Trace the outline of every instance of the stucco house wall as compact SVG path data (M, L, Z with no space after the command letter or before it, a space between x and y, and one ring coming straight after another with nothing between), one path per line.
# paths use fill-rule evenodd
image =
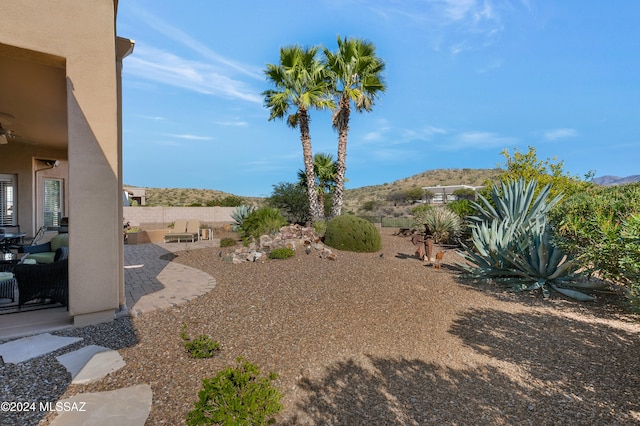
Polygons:
M64 69L64 89L66 93L66 109L67 117L68 147L66 152L47 153L38 151L37 147L11 152L23 167L19 172L19 192L29 193L35 183L27 177L32 173L23 157L51 155L68 160L64 168L54 173L67 173L65 201L68 205L69 227L69 312L75 324L80 325L113 319L124 298L122 263L121 138L118 54L116 44L115 22L117 1L111 0L57 0L53 1L21 0L2 3L3 24L1 29L2 43L14 47L27 61L42 62ZM34 217L28 218L36 201L19 198L20 220L32 227L36 225Z

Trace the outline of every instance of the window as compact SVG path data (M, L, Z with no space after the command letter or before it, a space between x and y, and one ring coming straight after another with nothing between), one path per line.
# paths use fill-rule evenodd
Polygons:
M60 220L62 216L62 208L63 202L62 193L63 181L60 179L54 179L44 178L44 225L55 227L60 226Z
M16 193L17 195L16 186L16 175L0 174L0 226L17 226L17 213L15 209L16 204Z

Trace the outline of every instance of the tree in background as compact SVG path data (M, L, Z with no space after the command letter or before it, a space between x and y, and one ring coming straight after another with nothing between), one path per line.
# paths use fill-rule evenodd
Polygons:
M311 219L309 212L309 202L306 189L298 184L284 182L273 186L273 190L272 194L267 200L267 206L280 209L285 218L291 223L305 223Z
M406 199L411 203L422 200L424 196L424 191L422 188L418 187L414 187L414 188L407 189L405 192Z
M563 170L564 165L564 161L556 162L556 158L541 160L537 159L536 148L529 146L527 153L521 153L515 147L512 156L506 148L501 153L506 160L503 165L504 171L500 177L501 182L506 182L523 178L527 182L535 180L539 183L538 187L538 191L547 184L551 184L550 197L552 198L561 193L567 197L580 192L594 185L586 181L592 177L593 172L589 172L583 180L577 176L574 176ZM491 185L485 185L486 189Z
M326 200L331 194L335 188L336 176L336 165L331 154L325 153L316 153L313 158L313 165L316 182L316 186L318 205L319 211L323 218L326 212L325 205ZM307 183L306 174L304 170L299 170L298 173L299 184L306 189Z
M338 101L338 107L333 116L333 126L338 132L338 150L336 172L336 184L331 216L337 216L341 214L343 202L346 167L346 156L351 106L353 100L356 112L370 111L377 96L385 90L382 74L385 67L384 62L375 55L375 46L371 43L359 39L347 38L342 39L338 36L338 49L335 53L324 48L325 57L331 80L331 89Z
M263 92L265 106L270 109L269 121L276 119L286 119L288 125L293 128L299 128L302 146L309 203L309 214L314 221L322 216L318 207L309 122L309 110L313 108L317 109L334 108L334 101L328 96L329 86L325 65L317 57L318 47L304 48L297 46L280 48L280 64L268 64L265 73L268 80L276 88Z

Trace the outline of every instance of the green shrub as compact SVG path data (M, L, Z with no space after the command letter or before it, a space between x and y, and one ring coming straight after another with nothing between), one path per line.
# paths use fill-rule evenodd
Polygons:
M235 210L231 214L231 216L235 221L232 227L233 230L235 231L239 230L242 226L245 219L256 209L252 206L246 205L242 204L244 205L237 206Z
M433 209L433 207L431 205L427 204L422 204L420 205L415 207L410 210L411 214L416 215L429 210Z
M282 247L271 250L268 256L271 259L284 259L295 256L295 252L292 248L286 247Z
M242 358L236 359L239 365L235 368L229 367L218 373L215 377L203 380L203 387L198 394L199 399L195 404L195 408L187 414L187 424L191 426L219 424L226 425L262 425L275 422L272 416L276 415L283 408L280 402L282 394L271 382L277 379L277 374L273 373L263 377L258 367Z
M471 202L467 199L461 199L449 202L448 202L446 206L447 208L460 216L461 219L465 219L467 217L472 215L476 212Z
M314 229L317 235L321 237L325 235L327 224L326 220L318 220L313 223L313 225Z
M235 246L236 244L236 240L232 238L228 238L222 238L220 242L220 247L228 247Z
M377 204L376 201L372 200L368 200L363 203L361 209L365 211L373 211Z
M638 283L640 279L640 189L640 183L611 187L596 187L582 193L574 195L549 213L554 229L556 243L566 251L577 257L581 267L589 273L597 273L602 278L624 286L627 292L631 306L634 310L640 309L640 291Z
M349 215L341 215L330 220L327 224L327 228L325 234L325 244L336 249L357 252L375 252L381 250L381 238L379 230L371 223L361 218Z
M206 203L207 206L237 207L246 203L246 201L242 198L234 195L230 195L220 199L211 200Z
M298 184L283 182L273 186L273 191L271 196L267 200L267 206L280 209L287 220L292 223L305 223L311 219L309 212L309 202L306 188Z
M190 355L195 358L209 358L215 355L216 352L220 350L220 346L219 342L213 340L208 336L203 334L192 340L188 336L186 331L187 327L183 325L183 329L181 333L181 337L183 340L183 345Z
M281 227L287 224L286 220L277 208L263 207L252 212L247 216L239 230L243 238L258 238L264 234L272 234L279 231Z

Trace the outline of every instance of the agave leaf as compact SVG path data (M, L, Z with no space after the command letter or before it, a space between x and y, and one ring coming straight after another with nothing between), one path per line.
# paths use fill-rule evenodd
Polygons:
M551 284L551 287L556 291L567 296L580 301L594 301L595 299L594 297L578 291L561 287Z

